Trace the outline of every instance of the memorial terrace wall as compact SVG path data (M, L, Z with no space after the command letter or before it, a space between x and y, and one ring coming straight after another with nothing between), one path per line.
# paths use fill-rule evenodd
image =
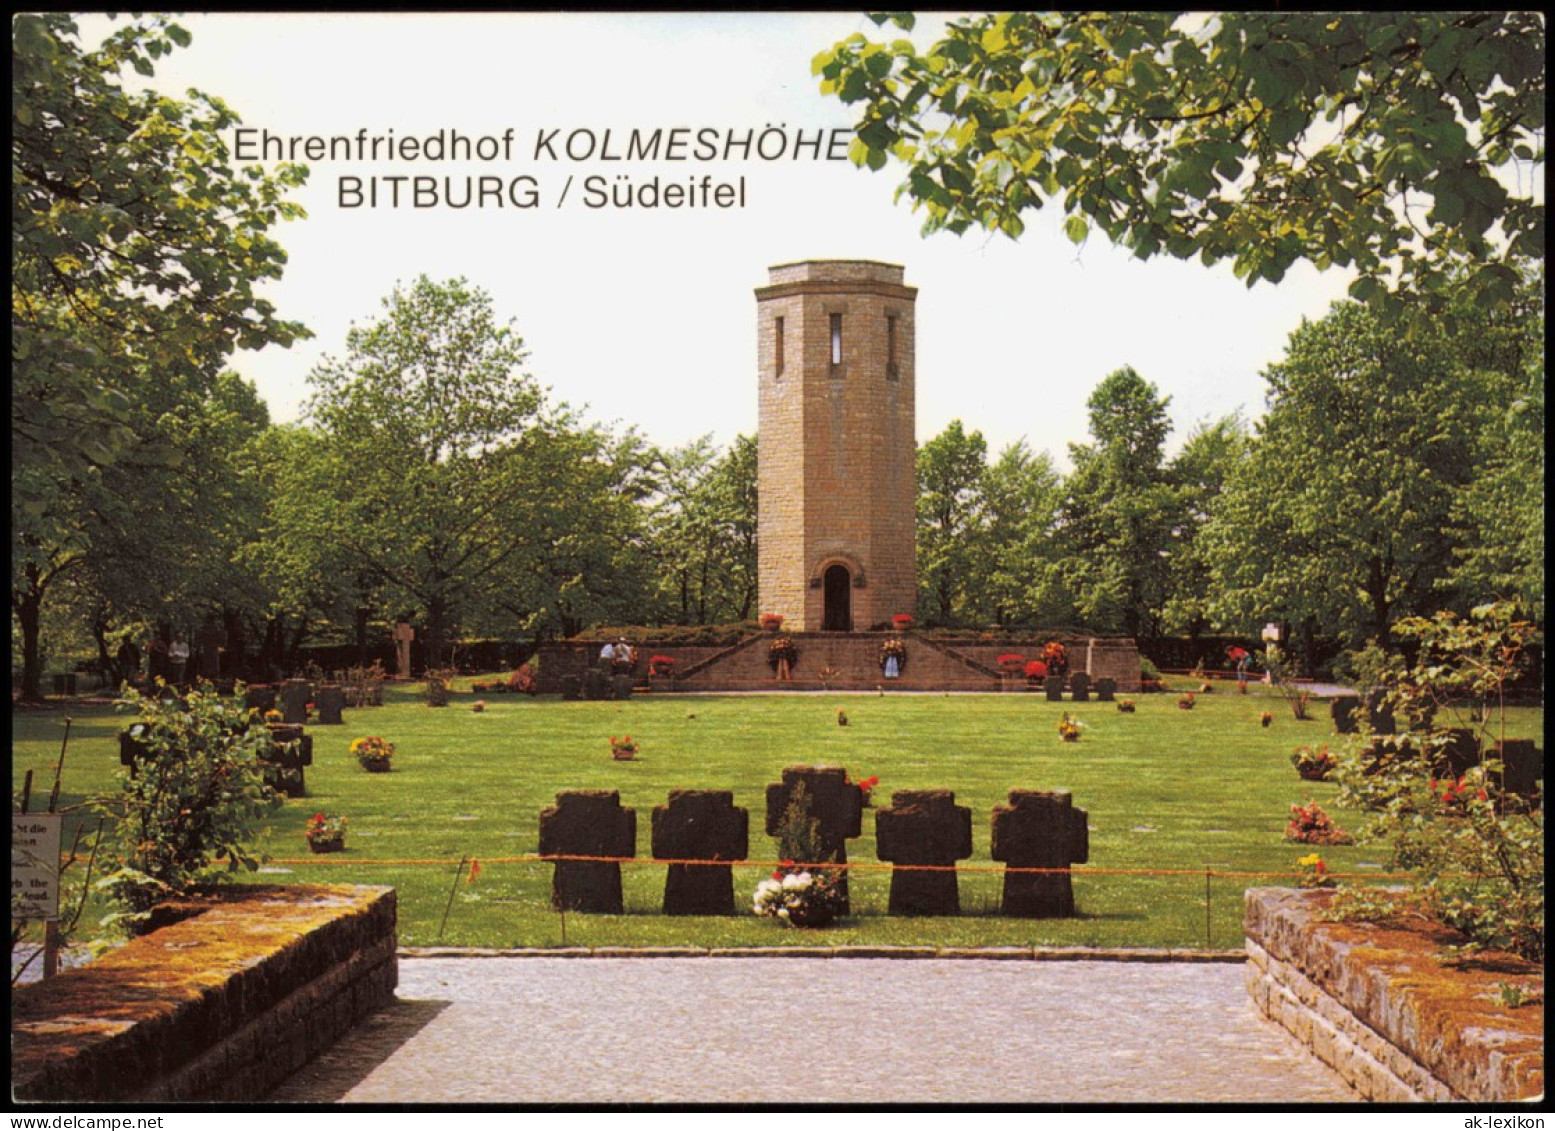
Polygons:
M637 663L633 674L639 690L703 692L768 690L773 691L831 690L974 691L1026 691L1025 678L1008 676L999 668L999 656L1012 653L1036 660L1047 638L1010 638L1001 640L941 641L914 633L861 632L755 633L731 645L653 645L636 641ZM1094 682L1107 677L1115 681L1120 694L1140 691L1140 654L1131 638L1060 637L1068 651L1071 672L1085 671ZM538 686L541 693L560 694L564 675L580 676L597 659L601 642L560 641L541 645ZM778 680L769 659L770 644L781 637L792 641L797 652L789 681ZM899 679L885 679L881 664L881 647L890 639L902 640L908 654ZM650 677L649 662L658 654L674 659L671 677Z

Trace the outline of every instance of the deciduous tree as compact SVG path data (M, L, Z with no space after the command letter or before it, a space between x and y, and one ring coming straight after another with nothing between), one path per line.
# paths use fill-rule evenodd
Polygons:
M1081 243L1094 228L1143 259L1160 253L1212 263L1229 259L1239 278L1276 281L1298 260L1354 268L1353 295L1396 314L1404 294L1424 299L1419 309L1438 315L1459 276L1486 307L1511 300L1518 264L1543 256L1545 21L1539 12L1269 12L1205 14L1133 11L996 13L951 20L940 39L922 52L907 38L879 44L857 34L815 57L822 90L860 107L852 158L877 170L894 158L907 167L899 192L926 213L925 230L983 228L1019 237L1029 212L1050 201L1062 203L1069 238ZM911 32L912 15L873 16Z

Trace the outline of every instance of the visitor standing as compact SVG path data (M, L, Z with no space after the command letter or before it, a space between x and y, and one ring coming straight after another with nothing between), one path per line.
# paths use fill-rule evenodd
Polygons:
M1228 657L1234 665L1240 691L1245 693L1247 686L1247 673L1251 657L1247 651L1239 646L1233 646L1227 650Z
M168 650L168 655L170 666L171 681L173 685L181 687L184 682L191 653L191 647L184 633L178 632Z
M608 672L613 671L616 654L616 648L614 642L608 640L601 649L598 658L599 667Z

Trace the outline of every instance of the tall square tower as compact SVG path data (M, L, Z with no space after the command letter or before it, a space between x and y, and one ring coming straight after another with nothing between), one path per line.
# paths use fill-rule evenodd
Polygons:
M916 501L914 388L915 288L904 284L902 266L859 260L814 260L770 267L768 285L757 289L759 374L758 525L760 611L783 614L787 626L806 631L867 629L916 608L915 541Z

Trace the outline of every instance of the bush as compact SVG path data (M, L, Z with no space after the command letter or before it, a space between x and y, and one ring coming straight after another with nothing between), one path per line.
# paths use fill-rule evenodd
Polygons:
M1388 742L1382 758L1365 728L1348 742L1338 768L1342 800L1376 814L1362 836L1392 846L1393 866L1415 873L1414 903L1431 916L1469 936L1471 947L1503 949L1538 962L1544 956L1544 865L1542 812L1526 799L1501 788L1499 759L1483 755L1462 773L1452 767L1461 754L1463 719L1454 717L1466 705L1479 724L1471 740L1475 750L1504 730L1504 688L1515 676L1536 630L1504 603L1478 607L1465 619L1446 612L1431 618L1410 618L1394 626L1397 637L1419 642L1414 664L1395 659L1381 676L1386 702L1398 718L1410 720L1410 733Z
M269 732L258 715L207 693L193 692L181 700L148 698L131 691L118 705L139 715L139 739L145 748L117 796L100 800L96 807L114 819L115 868L100 883L120 907L104 921L117 922L133 931L144 927L154 904L240 868L255 870L259 863L246 851L261 818L281 805L281 798L266 782L262 758L272 745Z

